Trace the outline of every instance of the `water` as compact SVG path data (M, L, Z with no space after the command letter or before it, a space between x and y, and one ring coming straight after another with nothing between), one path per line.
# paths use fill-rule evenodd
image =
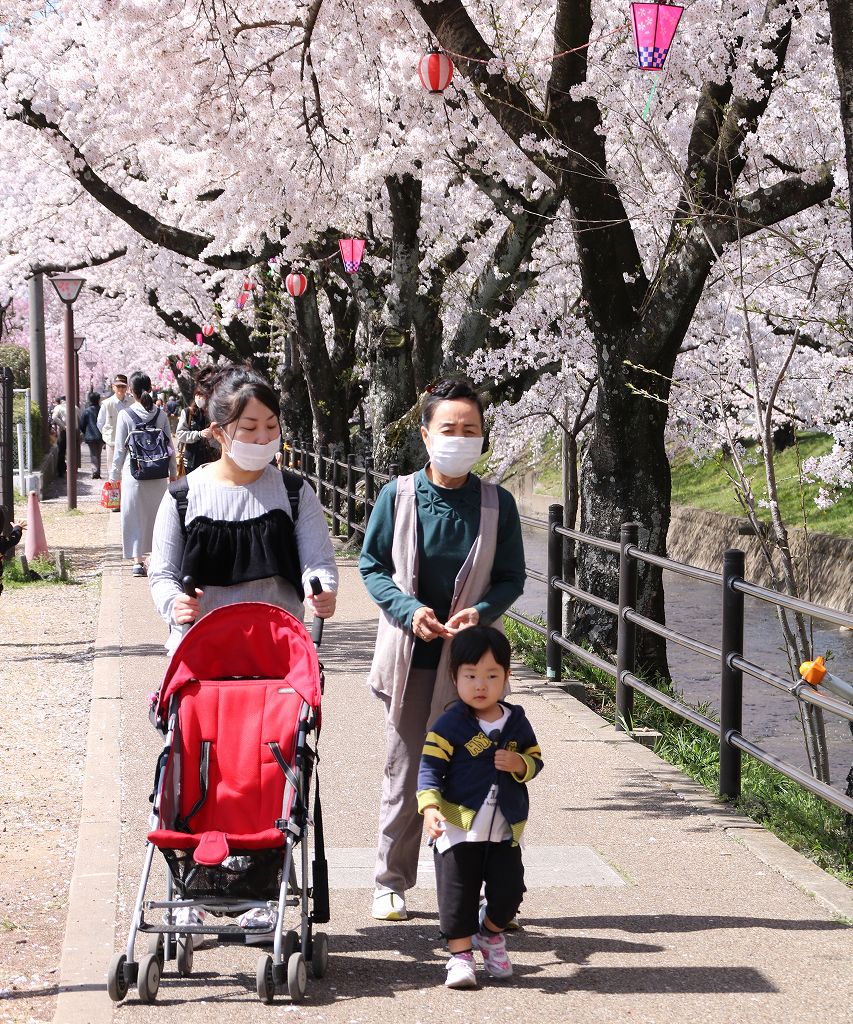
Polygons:
M745 737L798 767L808 771L802 727L795 699L763 682L744 676L743 733ZM719 588L664 572L667 626L718 648L721 641L721 597ZM745 658L788 679L790 673L776 612L769 604L746 597L745 602ZM708 703L716 713L719 709L719 664L669 642L667 648L670 671L674 682L689 704ZM834 674L848 681L853 680L853 632L843 631L831 624L815 622L814 627L814 651L819 654L833 653L829 666ZM853 741L848 724L837 716L825 713L833 785L843 790L853 757ZM546 585L528 578L525 592L516 605L524 614L545 616ZM544 530L525 529L525 551L529 567L545 572L546 553Z

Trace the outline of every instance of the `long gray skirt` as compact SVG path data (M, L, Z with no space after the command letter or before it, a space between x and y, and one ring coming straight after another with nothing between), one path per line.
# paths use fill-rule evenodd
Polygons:
M141 558L151 552L153 544L153 530L158 509L168 486L168 479L137 481L129 472L129 459L123 469L121 480L121 519L123 554L124 558Z

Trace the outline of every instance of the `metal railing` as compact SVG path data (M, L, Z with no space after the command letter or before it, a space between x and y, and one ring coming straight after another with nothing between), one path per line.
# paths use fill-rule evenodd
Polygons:
M744 595L823 621L853 629L853 615L769 590L744 580L744 552L735 548L725 552L721 574L644 551L639 547L639 526L634 523L622 524L619 541L597 537L563 526L563 506L551 504L547 522L524 515L519 518L524 526L547 531L547 568L544 574L528 567L527 575L547 586L546 625L513 610L505 614L546 639L547 678L554 683L561 681L564 652L613 677L616 683L616 729L632 729L635 692L719 738L720 794L730 800L740 796L743 752L852 815L853 798L774 755L743 735L743 673L853 723L853 705L803 681L795 683L744 657ZM286 465L312 482L338 536L364 534L380 487L398 475L394 465L387 474L374 470L372 458L340 457L323 448L316 452L300 440L285 445ZM722 607L721 644L719 648L681 633L641 614L636 607L640 563L649 564L719 588ZM720 664L719 723L637 676L637 630L643 629ZM566 539L606 551L619 559L618 603L585 591L561 578ZM563 594L617 616L616 664L568 639L562 632Z

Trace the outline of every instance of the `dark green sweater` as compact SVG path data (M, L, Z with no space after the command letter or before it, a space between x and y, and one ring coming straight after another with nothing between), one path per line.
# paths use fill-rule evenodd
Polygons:
M414 611L423 606L432 608L441 622L447 621L456 578L472 547L479 531L481 481L472 473L463 487L452 489L437 487L421 469L414 478L418 521L418 592L416 598L404 594L393 581L392 545L396 481L389 482L378 495L365 537L359 564L361 575L372 598L386 613L406 628L410 628ZM498 487L499 510L496 551L489 589L477 606L481 623L488 624L499 618L522 593L525 580L525 564L521 527L517 508L511 493ZM426 642L416 639L413 660L413 667L432 668L437 666L441 651L441 641Z

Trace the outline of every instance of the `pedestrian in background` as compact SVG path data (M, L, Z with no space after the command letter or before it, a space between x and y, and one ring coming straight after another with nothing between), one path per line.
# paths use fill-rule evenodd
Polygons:
M67 437L67 409L65 396L61 395L51 413L51 417L57 436L57 465L56 470L58 478L66 475L67 468L66 463Z
M87 404L80 417L80 428L83 434L83 438L89 449L91 468L92 480L101 479L101 463L104 444L103 437L97 425L99 416L101 399L99 393L91 392L88 397Z
M206 407L207 397L196 389L192 403L180 413L176 431L176 439L179 445L183 447L183 458L185 470L188 474L200 466L220 458L221 450L215 438Z
M121 410L129 407L131 402L128 396L128 380L125 374L117 373L112 384L113 395L101 403L97 421L97 426L101 433L106 449L106 463L108 470L112 466L115 452L115 434L118 415Z
M152 550L153 531L158 508L167 489L169 479L176 479L176 463L170 427L165 411L155 406L149 375L136 371L130 378L131 405L119 412L116 426L114 459L110 473L111 482L121 480L121 517L123 556L133 560L133 575L140 578L147 575L144 559ZM134 439L134 433L146 435L145 441L156 463L151 462L155 475L146 478L148 468L135 453L138 449Z

